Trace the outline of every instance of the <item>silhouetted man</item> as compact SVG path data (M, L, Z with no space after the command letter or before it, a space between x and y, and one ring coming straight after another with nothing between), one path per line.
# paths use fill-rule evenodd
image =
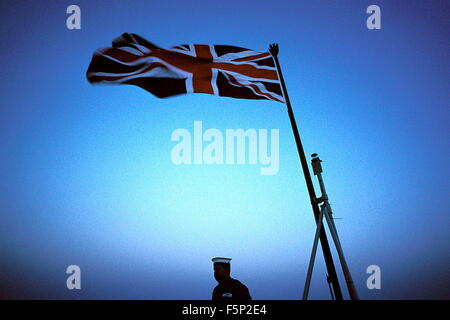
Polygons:
M214 276L218 284L214 289L212 295L212 300L238 300L243 301L248 300L252 300L248 288L243 284L239 281L230 277L230 262L231 258L216 257L212 258L214 269Z

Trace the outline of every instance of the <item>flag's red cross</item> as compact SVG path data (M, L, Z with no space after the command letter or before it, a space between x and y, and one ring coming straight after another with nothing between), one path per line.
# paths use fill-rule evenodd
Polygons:
M157 57L175 67L184 71L192 74L192 83L193 91L197 93L203 93L214 94L212 85L213 69L219 69L225 71L232 71L252 78L272 80L278 80L277 74L275 70L270 70L258 68L250 64L235 64L214 60L210 50L210 46L206 45L201 45L195 44L195 57L178 51L164 50L153 50L147 55ZM230 61L238 62L249 61L270 56L270 53L260 53L260 54L234 59ZM234 81L236 85L240 85L235 78L228 74L232 82ZM250 85L255 89L258 87Z

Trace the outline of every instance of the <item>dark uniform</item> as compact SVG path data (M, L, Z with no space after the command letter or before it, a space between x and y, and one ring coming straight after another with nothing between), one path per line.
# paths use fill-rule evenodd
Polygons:
M230 278L230 279L219 284L214 288L212 296L212 300L252 300L248 288L238 280Z

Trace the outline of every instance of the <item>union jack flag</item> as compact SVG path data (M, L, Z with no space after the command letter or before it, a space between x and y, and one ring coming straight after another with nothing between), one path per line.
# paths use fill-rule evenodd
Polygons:
M135 34L125 33L113 41L112 46L95 51L87 71L87 78L90 83L103 83L130 84L138 86L150 92L160 98L189 93L204 93L236 98L251 99L267 99L284 103L279 80L272 56L267 52L259 52L235 46L195 44L174 46L169 49L163 49Z

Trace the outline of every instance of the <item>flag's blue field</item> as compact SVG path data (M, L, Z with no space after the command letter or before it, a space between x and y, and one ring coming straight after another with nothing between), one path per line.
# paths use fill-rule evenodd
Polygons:
M299 299L302 294L315 228L311 207L286 109L282 103L265 100L246 100L195 94L159 99L138 87L123 85L90 85L85 77L94 49L109 46L112 40L124 32L133 32L164 48L184 43L228 44L265 52L272 41L280 44L279 57L306 154L317 152L323 160L324 178L342 245L361 299L450 298L449 213L449 73L449 5L447 1L104 1L1 1L0 103L0 298L129 299L210 299L214 285L211 257L218 256L232 257L231 275L247 285L254 299ZM260 165L175 165L171 158L173 131L181 127L193 132L194 120L202 121L203 129L279 129L279 171L273 175L260 175ZM314 299L330 299L322 253L319 247L309 296ZM81 30L70 30L66 27L67 7L76 3L81 9ZM81 290L68 290L66 269L70 264L81 267ZM381 30L368 30L366 7L374 4L381 8ZM373 264L381 268L381 289L368 290L366 269ZM337 256L333 250L337 271L341 274ZM340 275L342 289L346 298L345 281Z

